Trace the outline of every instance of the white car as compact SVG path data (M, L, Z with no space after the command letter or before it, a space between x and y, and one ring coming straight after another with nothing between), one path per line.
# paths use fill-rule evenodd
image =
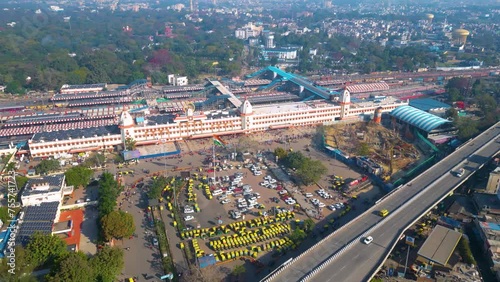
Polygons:
M259 169L259 171L255 171L254 174L256 176L262 175L262 173Z
M296 201L290 198L288 198L285 200L285 204L286 203L290 205L296 204Z
M328 208L333 211L337 210L335 209L337 208L333 205L329 205Z
M189 221L194 219L194 216L188 215L189 216L185 216L184 219L185 221Z
M256 196L257 199L261 198L261 197L260 193L255 193L253 194L255 198Z
M364 238L363 243L367 245L371 243L373 241L373 237L371 236L366 236L368 237Z
M267 181L262 181L264 182L260 182L259 185L264 186L268 185L270 183Z
M313 194L311 193L305 193L305 197L308 198L314 197L313 196Z
M215 190L212 192L213 197L214 196L221 195L223 192L223 190L219 189Z
M269 178L269 183L273 184L277 182L277 180L272 178L270 180Z
M288 193L287 190L282 190L278 192L279 195L283 195Z
M190 207L185 207L184 209L184 213L189 214L190 213L194 213L194 209Z
M270 179L274 179L269 175L268 175L264 177L264 180L268 180L269 182Z
M234 194L234 191L232 190L227 190L224 195L230 195Z
M320 208L322 208L326 206L324 203L320 202L319 202L317 206Z
M318 199L314 198L310 200L312 201L311 202L316 205L320 202Z
M231 200L229 199L223 199L221 202L221 204L226 204L231 202Z

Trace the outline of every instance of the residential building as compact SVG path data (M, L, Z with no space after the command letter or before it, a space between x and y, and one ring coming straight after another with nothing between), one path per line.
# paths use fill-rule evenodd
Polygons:
M170 85L177 86L184 86L188 85L188 80L187 76L181 76L173 74L169 74L171 75L168 75L168 82Z
M23 206L34 206L39 205L43 203L50 202L61 202L65 195L71 195L73 192L73 186L66 186L64 174L59 174L57 175L46 176L39 178L32 178L27 181L21 193L21 202Z

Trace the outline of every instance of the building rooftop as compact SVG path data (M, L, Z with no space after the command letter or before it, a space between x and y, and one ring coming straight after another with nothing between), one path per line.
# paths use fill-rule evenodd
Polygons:
M31 237L35 232L40 232L44 234L51 234L54 221L56 220L56 217L60 202L47 202L41 204L37 206L28 206L23 209L24 216L20 225L18 233L16 239L21 245L26 245Z
M433 230L418 252L418 255L423 257L429 260L442 265L446 265L448 261L459 241L462 235L461 233L444 227L439 225L437 225Z
M409 103L409 105L413 107L423 111L427 111L439 109L446 109L451 108L451 106L445 103L438 101L434 99L426 98L422 99L411 99Z
M32 195L41 194L57 191L62 189L64 178L64 174L58 174L56 175L46 176L39 178L30 178L26 183L21 194L22 197L27 197Z
M452 125L451 121L447 120L410 106L401 106L391 111L390 115L396 117L396 118L427 132L430 132L442 126L447 124Z
M33 142L50 142L58 140L68 140L69 138L76 139L84 137L104 136L110 134L108 135L120 134L119 128L115 125L110 125L108 126L101 126L88 128L74 129L63 130L48 132L47 131L38 133L35 134L32 139Z

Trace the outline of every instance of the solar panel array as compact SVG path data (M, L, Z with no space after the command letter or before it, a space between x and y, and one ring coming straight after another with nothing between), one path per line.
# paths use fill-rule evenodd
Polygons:
M173 116L171 115L156 115L148 117L148 124L163 124L172 123L173 121Z
M69 138L76 139L84 137L94 137L94 135L101 136L105 136L109 134L112 135L116 134L120 134L120 129L115 125L108 125L106 126L101 126L88 128L74 129L62 130L58 131L46 132L41 132L34 135L33 141L38 142L42 140L47 142L51 141L60 140L68 140Z
M40 232L44 234L51 234L54 222L55 221L59 205L59 202L49 202L47 203L43 203L38 206L29 206L24 209L24 217L19 229L16 239L18 243L22 245L26 245L35 232Z
M39 184L48 183L50 187L51 186L60 187L62 186L63 176L65 175L61 174L56 174L58 175L43 176L45 177L37 178L30 178L26 183L27 187L28 187L35 184Z

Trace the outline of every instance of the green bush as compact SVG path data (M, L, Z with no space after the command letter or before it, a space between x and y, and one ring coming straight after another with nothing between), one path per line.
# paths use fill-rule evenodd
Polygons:
M470 247L466 238L464 237L462 237L459 242L458 247L458 249L459 253L462 258L463 262L467 263L468 264L472 264L477 265L477 264L472 254Z

